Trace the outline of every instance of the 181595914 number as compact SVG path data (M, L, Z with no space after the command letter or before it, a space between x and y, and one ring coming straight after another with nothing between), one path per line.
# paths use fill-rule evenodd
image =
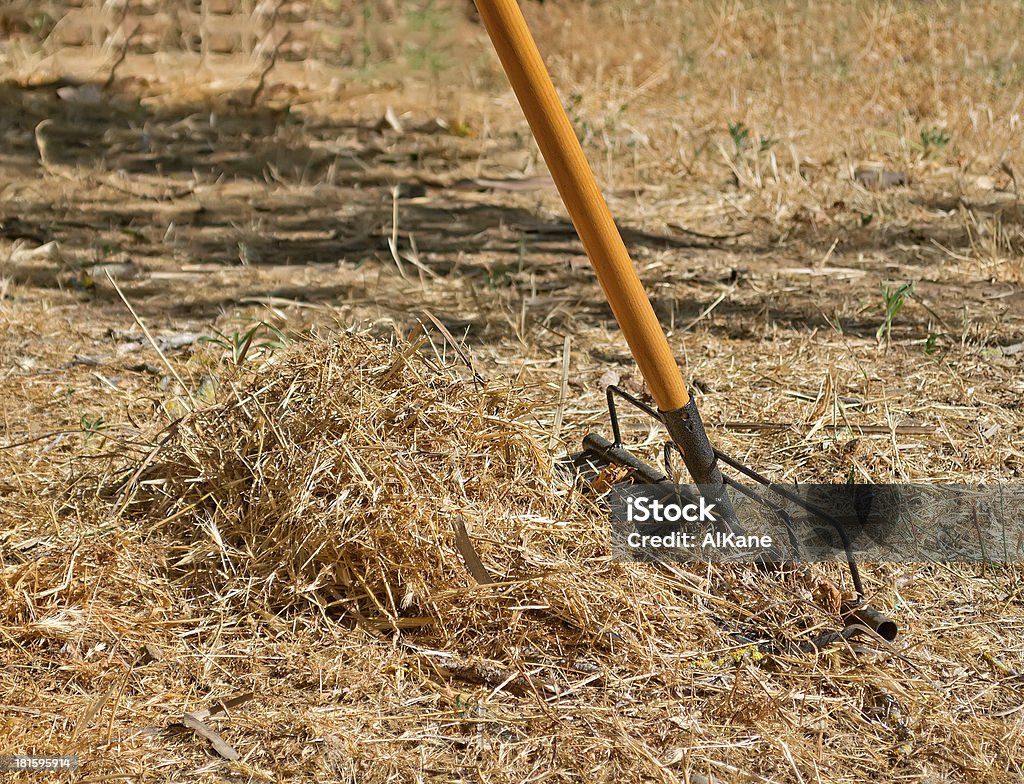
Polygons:
M74 770L78 768L78 759L76 755L60 756L38 755L13 755L0 758L0 771L16 772L31 771L55 771Z

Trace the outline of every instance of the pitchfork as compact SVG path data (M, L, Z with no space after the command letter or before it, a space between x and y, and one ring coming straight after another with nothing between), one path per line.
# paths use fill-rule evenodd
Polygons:
M723 462L748 479L800 506L837 530L842 539L858 600L846 607L847 630L867 628L889 640L896 638L896 624L863 605L864 590L848 539L841 525L827 512L806 503L800 496L777 486L761 474L712 448L695 402L688 392L665 334L657 318L516 0L475 0L480 15L616 319L655 402L656 409L617 388L608 389L608 402L613 432L612 442L592 434L584 440L585 453L599 460L625 466L646 482L667 482L667 476L638 460L622 446L614 399L617 395L663 424L701 494L709 496L720 511L718 524L734 531L740 524L726 492L726 484L773 508L761 495L724 476L718 464ZM814 647L850 633L837 633L811 642Z

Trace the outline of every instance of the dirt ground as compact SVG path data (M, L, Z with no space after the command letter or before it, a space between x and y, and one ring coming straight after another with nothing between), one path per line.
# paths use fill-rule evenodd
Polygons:
M874 601L899 616L907 631L891 649L845 649L771 668L740 654L725 672L682 688L666 673L683 665L666 654L657 677L619 659L584 708L449 677L417 680L401 637L286 618L238 629L228 607L204 606L144 559L163 544L117 522L100 490L114 466L139 465L167 425L194 407L219 402L240 370L356 329L386 341L426 334L442 356L461 363L434 320L464 345L476 372L531 401L527 421L553 460L606 423L602 390L610 381L643 391L632 360L469 3L342 3L315 4L135 3L99 11L100 4L12 3L0 16L0 353L0 753L79 753L82 780L561 781L1020 781L1024 647L1021 571L1017 566L882 564L864 569ZM562 95L717 446L779 480L806 482L1008 483L1024 479L1024 213L1023 68L1015 48L1024 27L1020 3L884 4L559 2L523 3ZM691 592L674 595L681 618L705 613L709 594L751 590L756 578L696 572L693 577L648 576L664 592L675 578ZM704 619L680 635L683 661L709 661L743 648ZM167 730L176 716L203 708L221 713L218 729L243 756L228 758L205 736ZM638 646L667 651L674 643L654 631ZM640 427L636 436L654 456L659 436Z

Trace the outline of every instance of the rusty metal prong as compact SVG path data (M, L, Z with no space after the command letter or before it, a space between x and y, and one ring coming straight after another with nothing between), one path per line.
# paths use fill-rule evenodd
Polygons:
M617 447L621 447L623 443L615 398L617 396L629 403L637 409L663 423L661 413L617 385L609 385L606 389L606 398L612 432L612 442Z
M737 460L726 455L714 449L716 458L780 496L799 506L830 525L838 534L842 542L852 580L858 599L862 600L866 595L853 551L853 547L848 533L843 525L830 514L814 504L810 503L798 495L775 483L771 482L768 478Z
M781 520L786 528L790 543L796 556L799 557L799 545L793 525L791 516L785 510L765 499L762 495L751 489L744 486L727 475L724 479L725 484L770 510L774 514Z

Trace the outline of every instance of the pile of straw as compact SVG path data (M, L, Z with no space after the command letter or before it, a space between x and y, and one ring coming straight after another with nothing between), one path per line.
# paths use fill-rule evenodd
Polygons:
M391 344L356 334L341 334L336 340L304 344L268 366L223 386L227 400L184 417L134 477L127 515L152 521L158 533L173 540L168 561L174 579L222 607L311 615L376 629L423 629L448 641L471 630L494 643L554 623L589 641L608 640L611 625L618 640L636 636L630 629L657 622L641 589L621 591L630 569L608 561L607 527L595 508L555 468L522 391L473 379L410 344Z

